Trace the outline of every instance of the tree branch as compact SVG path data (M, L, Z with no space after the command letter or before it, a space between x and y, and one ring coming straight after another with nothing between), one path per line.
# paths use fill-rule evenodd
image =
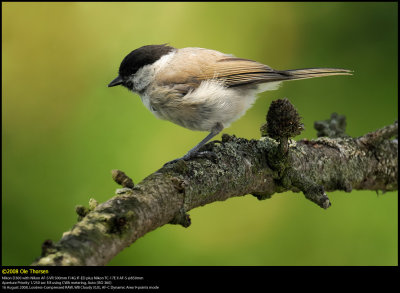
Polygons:
M215 141L204 146L202 150L209 150L216 154L216 161L200 158L188 161L183 160L163 167L135 186L130 178L120 171L113 170L113 178L125 188L117 191L118 195L101 204L91 199L88 208L77 206L78 221L70 231L64 233L60 241L55 244L47 239L42 246L42 255L31 265L105 265L119 252L147 233L166 224L179 224L185 227L190 226L190 218L187 212L194 208L233 197L252 194L260 200L270 198L273 194L288 191L303 192L306 198L326 209L331 204L325 192L340 190L350 193L351 189L392 191L397 190L398 164L398 139L390 139L398 133L397 121L393 124L358 138L347 137L344 132L345 122L344 117L333 114L330 120L317 122L315 126L321 134L334 136L294 142L289 138L298 134L302 128L298 114L287 100L279 100L272 104L268 115L273 115L261 129L263 137L258 140L249 140L223 134L221 142ZM271 113L273 105L276 109L275 114ZM280 109L285 109L282 119Z

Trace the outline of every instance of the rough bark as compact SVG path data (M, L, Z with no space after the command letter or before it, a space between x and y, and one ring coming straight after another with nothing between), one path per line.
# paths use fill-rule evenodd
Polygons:
M166 224L179 224L185 227L190 226L190 219L187 212L194 208L233 197L252 194L260 200L270 198L273 194L288 191L303 192L306 198L327 209L331 204L325 192L341 190L349 193L352 189L363 190L397 191L398 163L397 121L393 124L358 138L348 137L344 132L345 122L343 117L333 114L330 120L316 122L315 126L320 135L331 135L311 140L292 141L285 131L277 132L275 139L268 137L268 127L262 126L263 138L250 140L224 134L221 142L215 141L204 146L202 150L212 151L215 155L212 160L208 158L199 158L189 161L181 161L163 167L135 186L123 172L113 170L113 179L126 188L118 190L118 194L106 202L101 204L91 200L88 208L77 206L79 220L70 231L64 233L60 241L56 243L46 240L42 246L42 255L32 265L105 265L119 252L147 233ZM289 117L287 121L290 126L297 118Z

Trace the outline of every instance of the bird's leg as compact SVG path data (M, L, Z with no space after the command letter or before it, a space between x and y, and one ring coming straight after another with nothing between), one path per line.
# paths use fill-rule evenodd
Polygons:
M204 145L210 140L221 132L223 128L221 123L218 123L213 127L211 131L205 138L189 151L186 155L182 157L183 159L187 160L191 158L197 154L199 149Z
M167 162L165 165L169 164L174 163L182 159L184 160L188 160L192 158L205 156L211 153L209 151L199 152L197 151L210 140L221 132L224 128L222 124L218 122L211 130L211 132L201 141L187 153L187 154L180 158Z

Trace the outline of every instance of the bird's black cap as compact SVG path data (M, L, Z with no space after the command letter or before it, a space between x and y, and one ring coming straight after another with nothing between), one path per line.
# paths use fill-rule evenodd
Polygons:
M137 72L141 68L146 65L152 64L158 60L163 56L169 53L175 49L164 44L162 45L149 45L141 47L133 51L126 56L121 63L119 70L119 75L122 77L129 76Z
M131 52L125 57L121 63L119 70L119 76L112 81L107 87L112 87L118 85L123 84L124 78L136 73L139 69L146 65L152 64L158 60L163 56L176 49L173 47L169 46L168 47L166 43L161 45L149 45L143 46Z

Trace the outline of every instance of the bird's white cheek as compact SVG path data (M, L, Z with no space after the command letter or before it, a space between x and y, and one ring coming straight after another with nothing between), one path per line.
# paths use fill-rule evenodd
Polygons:
M131 79L135 91L139 92L145 89L151 82L154 78L155 72L154 67L147 65L137 71L137 73L133 75Z
M131 82L133 83L134 89L136 92L140 92L146 89L155 79L158 72L168 66L168 65L175 54L175 52L171 52L171 53L163 56L159 60L152 64L146 65L137 71L131 78Z

